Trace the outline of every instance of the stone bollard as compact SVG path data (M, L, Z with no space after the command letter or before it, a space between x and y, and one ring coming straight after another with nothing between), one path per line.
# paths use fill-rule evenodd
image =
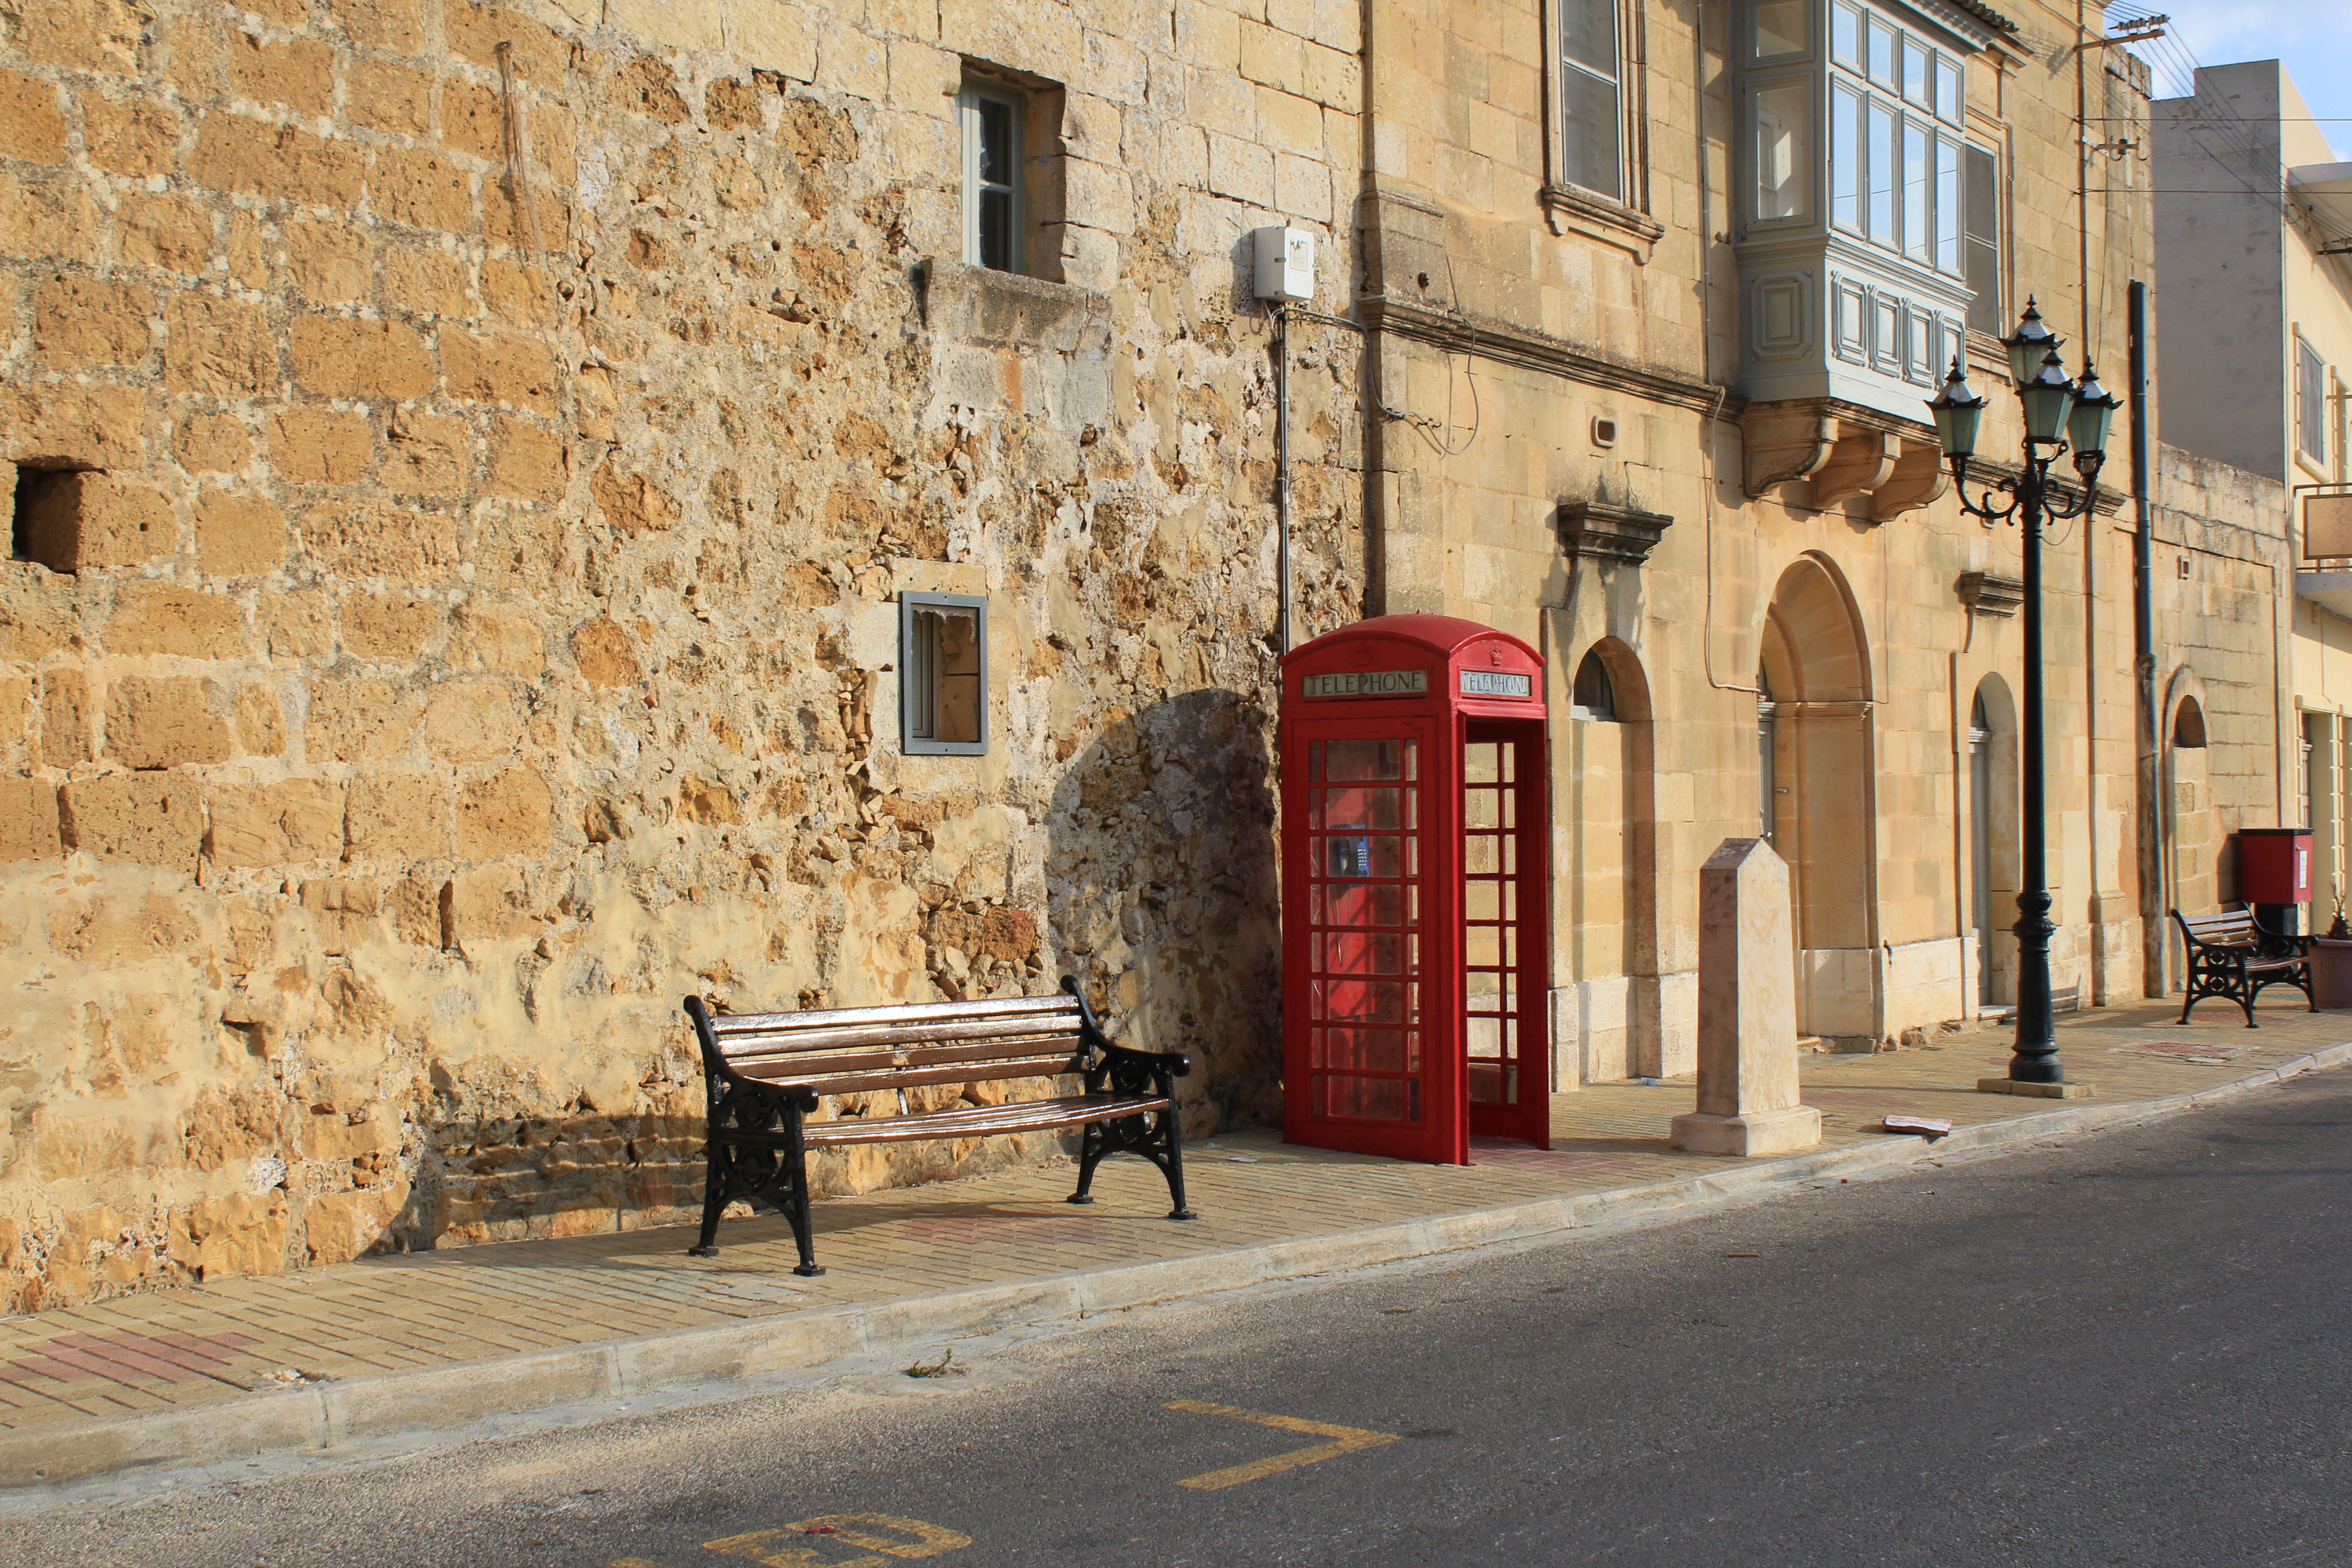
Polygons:
M1727 839L1702 867L1698 984L1699 1024L1697 1110L1672 1121L1673 1146L1688 1151L1756 1157L1802 1150L1821 1142L1821 1112L1799 1102L1791 927L1788 868L1769 844L1758 838Z

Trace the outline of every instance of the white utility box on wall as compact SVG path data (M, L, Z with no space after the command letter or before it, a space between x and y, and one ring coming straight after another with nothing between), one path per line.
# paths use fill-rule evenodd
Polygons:
M1255 297L1264 301L1306 302L1314 297L1314 234L1303 229L1276 226L1253 229Z

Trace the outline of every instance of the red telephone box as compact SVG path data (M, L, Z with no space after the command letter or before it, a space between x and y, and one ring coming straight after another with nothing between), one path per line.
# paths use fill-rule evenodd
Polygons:
M1547 733L1540 655L1517 637L1468 621L1430 615L1366 619L1285 655L1279 741L1283 874L1285 1137L1293 1142L1437 1163L1468 1163L1471 1136L1503 1136L1549 1147Z
M2307 903L2312 900L2312 831L2306 828L2239 829L2239 878L2241 897L2249 904L2291 905Z

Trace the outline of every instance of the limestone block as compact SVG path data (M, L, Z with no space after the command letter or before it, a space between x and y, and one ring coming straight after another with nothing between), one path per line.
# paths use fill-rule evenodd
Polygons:
M330 44L309 38L273 40L234 30L227 37L224 64L227 87L232 93L256 104L282 104L310 115L323 115L329 110L333 94L333 51Z
M203 658L233 658L243 651L242 615L236 601L219 594L199 592L169 583L145 582L124 584L103 627L100 639L107 653L120 656L170 655Z
M362 944L373 929L382 908L381 888L373 882L337 879L320 879L303 882L300 901L315 923L320 951L330 955L347 954Z
M15 861L56 859L62 852L56 788L41 780L0 776L0 860Z
M214 245L214 224L210 212L200 204L182 196L133 192L121 196L115 226L119 254L125 262L137 266L153 267L191 275L202 274L208 266Z
M446 391L453 397L481 402L500 402L542 415L553 414L557 367L545 343L509 334L477 334L446 327L439 335Z
M409 663L421 658L440 629L444 608L433 600L395 594L353 595L344 599L339 608L339 638L346 651L359 658Z
M428 751L437 758L455 763L488 761L511 753L521 735L522 717L513 694L504 683L493 680L458 680L434 688L425 716L422 737Z
M387 247L383 268L383 293L387 305L422 316L464 317L471 313L467 270L462 259L434 249L397 245Z
M358 204L363 183L363 164L360 150L349 143L326 139L298 130L221 111L205 116L188 165L189 174L201 184L219 191L253 194L331 210L348 210Z
M455 879L450 901L448 939L462 947L467 942L515 938L531 933L536 928L523 873L514 867L499 866L470 871Z
M288 1195L282 1188L257 1194L244 1193L203 1201L172 1217L167 1250L173 1261L202 1281L235 1276L275 1274L283 1271L289 1212Z
M328 396L402 400L421 396L432 389L434 377L431 357L423 338L413 329L396 322L309 315L295 321L290 334L290 361L296 381L306 391Z
M328 9L335 26L352 40L370 48L400 55L421 54L427 43L424 0L332 0ZM455 5L449 8L453 12L478 12L479 7ZM452 30L459 24L453 18Z
M373 433L363 414L310 407L289 407L272 414L269 424L269 455L272 467L287 483L344 485L359 481L365 474L373 451Z
M244 752L253 756L278 756L286 752L287 734L282 703L277 689L268 685L249 684L237 688L233 703L233 721L239 745Z
M568 482L568 458L561 440L551 434L521 420L503 418L497 421L492 437L490 468L480 489L483 493L540 502L562 500Z
M344 848L344 803L341 786L323 781L298 779L264 786L218 785L212 790L206 852L216 866L262 868L289 863L340 859Z
M167 335L164 352L165 383L170 391L236 397L276 390L279 377L277 352L261 307L191 291L173 295L167 307Z
M323 656L332 648L332 623L325 595L312 589L286 593L261 595L256 607L257 626L265 637L269 657L276 660L291 660Z
M430 131L430 95L434 79L429 73L382 61L360 60L352 63L346 76L346 114L353 122L372 129L423 136Z
M109 684L104 754L136 769L159 769L226 761L231 752L228 726L215 713L205 683L194 678L131 676L115 679Z
M89 195L79 184L63 180L21 182L12 176L0 174L0 251L14 256L38 258L45 265L67 261L89 262L97 260L97 240L103 228Z
M727 0L727 28L730 52L748 65L803 82L814 80L816 69L816 47L807 18L802 7L781 0Z
M384 458L379 471L379 482L392 493L433 498L455 498L466 489L470 468L470 432L462 421L446 416L404 412L395 416L388 426Z
M65 155L65 122L59 109L58 89L48 82L39 81L13 71L0 72L0 155L37 163L61 163Z
M208 490L199 499L194 510L198 563L205 572L222 575L245 575L271 572L282 564L288 551L289 536L284 514L276 502L263 496Z
M313 689L305 725L305 748L313 764L326 761L360 762L393 756L405 750L420 707L414 696L374 679L321 683Z
M488 860L544 848L551 833L553 797L544 779L530 766L516 766L465 785L460 793L457 825L457 850L460 858Z
M1672 1121L1674 1146L1701 1152L1758 1156L1811 1146L1820 1141L1820 1112L1801 1104L1795 1051L1796 1015L1787 866L1763 839L1727 839L1701 868L1697 1110Z
M308 509L299 521L306 553L323 570L352 579L417 584L438 581L453 574L458 565L457 519L449 513L413 511L387 506L322 503Z
M29 556L58 572L76 573L95 568L134 565L171 552L177 540L169 500L155 488L102 472L77 471L41 476L31 487L19 522Z
M47 668L41 676L40 727L31 756L37 765L67 771L92 756L94 707L86 671L79 668L59 666Z
M252 435L244 424L233 416L190 410L176 418L172 451L183 468L193 473L234 473L243 470L252 459ZM202 546L202 510L205 502L199 501L200 552Z
M590 490L613 529L625 535L633 536L651 531L667 530L677 521L681 511L677 502L646 473L621 471L609 458L591 478Z
M452 160L438 153L420 150L387 149L378 153L368 181L371 206L382 217L408 226L470 234L477 226L472 175Z
M501 604L478 596L461 605L454 614L446 659L454 668L483 668L499 673L535 678L545 670L546 661L542 635L537 619L522 606Z
M441 775L407 772L362 773L351 786L346 857L349 860L387 863L445 858L450 851L452 818L446 786Z
M404 1205L408 1190L404 1178L386 1187L318 1195L304 1209L304 1238L310 1262L320 1265L346 1262L367 1252L385 1236Z
M641 678L642 668L628 633L610 618L599 616L576 628L570 640L573 657L581 673L593 687L606 688L633 685Z
M61 839L66 847L106 859L118 859L193 872L205 832L199 789L194 780L184 773L134 773L105 774L68 783L58 793Z
M61 366L138 364L152 348L152 332L148 321L155 305L150 290L136 285L61 275L41 282L35 290L35 347L43 359Z

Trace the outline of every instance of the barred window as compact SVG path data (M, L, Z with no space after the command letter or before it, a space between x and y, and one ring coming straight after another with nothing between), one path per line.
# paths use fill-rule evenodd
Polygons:
M2327 450L2325 386L2326 366L2317 351L2297 334L2296 416L2297 442L2300 451L2315 465L2326 464Z

